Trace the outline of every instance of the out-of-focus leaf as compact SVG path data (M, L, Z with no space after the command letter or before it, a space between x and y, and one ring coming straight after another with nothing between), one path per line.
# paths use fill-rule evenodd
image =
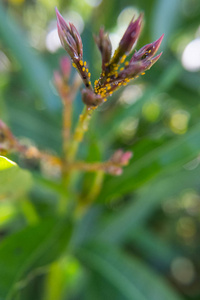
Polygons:
M45 113L30 109L27 106L25 109L23 104L18 106L12 105L8 105L8 110L9 122L11 125L12 132L17 136L24 136L32 140L36 143L39 148L51 149L56 151L60 151L61 145L61 126L52 119L47 115Z
M1 156L0 157L0 171L11 168L12 167L17 165L12 161L5 157Z
M143 228L142 228L137 231L137 233L134 229L133 233L130 233L129 240L133 247L138 250L140 254L148 260L154 265L164 272L169 270L172 260L179 256L183 255L182 250L178 249L168 241L164 240L157 236L151 231L147 229Z
M182 137L177 137L172 141L168 141L161 146L149 152L147 151L146 155L144 155L138 160L134 162L134 157L132 162L125 170L123 176L112 178L106 180L103 188L99 198L102 201L106 201L112 198L118 197L125 193L133 191L137 188L149 181L157 176L168 172L173 169L174 170L179 170L181 166L193 159L199 154L200 144L200 125L198 124ZM134 153L134 147L133 150Z
M181 1L179 0L159 0L155 1L155 6L153 10L152 19L152 31L151 29L152 34L152 38L155 39L159 36L164 33L165 37L162 43L162 48L167 44L168 44L172 35L176 30L181 21Z
M97 206L98 207L93 207L86 212L86 213L80 221L78 222L77 223L74 231L72 237L70 244L71 248L75 249L77 248L84 243L85 243L96 235L97 229L97 223L101 216L102 210L101 208Z
M3 199L7 197L13 198L17 198L30 189L32 182L31 174L27 171L21 169L13 162L4 157L1 156L0 159L0 199Z
M138 229L142 225L147 221L150 216L160 204L163 201L167 198L178 194L185 188L196 188L199 186L199 182L200 166L194 170L190 171L186 170L182 170L178 172L172 172L167 175L163 175L160 179L155 179L154 181L140 189L137 193L137 197L118 214L115 215L104 222L97 238L101 238L109 242L115 243L119 243L125 241L130 233L134 234Z
M31 268L31 272L35 268L43 266L53 261L59 257L66 247L68 242L71 230L71 226L68 219L61 218L60 220L52 219L42 221L34 226L30 226L10 236L3 241L0 246L0 300L9 300L13 294L15 285L19 280L23 279L23 275Z
M105 300L109 299L122 300L122 296L118 291L118 290L111 286L103 277L96 273L92 272L91 273L88 282L87 290L86 290L85 294L86 294L84 299L87 300L100 300L105 299Z
M49 69L45 64L41 57L32 50L30 48L28 45L28 41L24 38L24 34L17 23L12 19L8 15L5 10L2 4L0 2L0 36L5 45L11 49L12 53L20 64L21 65L25 80L28 82L35 93L41 100L44 100L47 107L52 109L56 107L57 105L56 97L52 92L50 88L49 82L52 76Z
M0 226L1 228L11 220L13 220L14 219L16 215L16 211L13 205L13 203L9 202L4 202L6 201L2 202L1 201L0 208Z
M102 243L94 242L89 245L80 248L77 253L77 256L86 267L104 278L109 284L117 290L122 300L169 300L180 300L181 298L174 292L170 286L155 273L139 261L134 257L129 258L115 248Z

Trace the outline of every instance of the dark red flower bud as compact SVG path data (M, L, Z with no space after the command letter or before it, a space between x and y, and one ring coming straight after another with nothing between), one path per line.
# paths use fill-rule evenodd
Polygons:
M137 40L140 34L142 21L142 15L140 15L136 21L134 21L134 17L131 21L120 42L118 47L115 51L114 55L111 60L110 63L111 69L112 67L111 65L116 64L122 59L122 63L123 62L126 55L129 54L132 49L133 46Z
M69 23L69 27L62 16L56 8L57 22L57 24L58 32L61 43L72 59L75 57L76 58L82 59L83 54L83 50L82 41L80 36L77 30L73 24Z
M105 70L105 66L110 60L112 51L112 47L110 39L107 33L104 32L104 28L101 28L98 36L94 36L95 41L101 53L102 59L102 70Z
M119 166L124 166L128 164L130 159L131 159L132 155L133 155L131 151L124 152L122 149L118 149L112 156L110 160L116 164L121 165Z
M126 55L131 51L133 46L137 40L140 34L142 21L142 15L140 15L136 21L132 21L134 20L134 17L131 21L120 42L118 48L121 53Z
M130 63L135 62L141 60L147 59L151 59L155 54L158 50L160 46L164 36L164 33L159 39L152 43L148 44L144 46L139 50L135 52L130 61Z

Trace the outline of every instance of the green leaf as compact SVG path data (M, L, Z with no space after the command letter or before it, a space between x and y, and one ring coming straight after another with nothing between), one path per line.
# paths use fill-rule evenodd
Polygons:
M181 11L181 1L179 0L167 0L169 1L163 0L155 1L155 5L152 11L152 23L151 21L152 27L152 31L151 29L153 39L156 39L164 33L165 35L161 48L162 47L170 42L170 38L176 31L178 26L182 20Z
M0 157L0 171L11 168L12 167L17 165L12 161L5 157L1 156Z
M0 36L3 42L6 46L10 48L13 54L22 67L22 71L25 79L31 87L37 96L42 100L44 100L46 105L50 108L54 108L57 102L56 98L50 88L49 81L51 79L52 75L47 67L41 57L28 46L28 41L24 37L24 33L16 22L8 16L2 4L0 2Z
M83 264L95 274L99 275L115 289L117 290L119 295L121 295L120 299L125 300L173 300L179 300L181 299L170 286L153 271L143 264L133 256L131 258L125 255L111 246L101 243L94 242L78 250L77 256Z
M100 275L96 273L92 272L91 273L88 281L88 285L86 291L85 300L98 300L107 299L122 300L122 296L118 291L118 290L113 287Z
M183 136L177 137L171 141L167 141L161 146L156 148L151 151L147 152L141 158L136 161L132 158L132 162L124 171L124 175L117 177L113 177L105 181L105 183L99 198L104 201L121 196L123 194L134 191L151 180L157 178L163 174L168 174L172 170L178 171L183 165L192 160L199 154L200 144L200 125L198 124L195 126Z
M179 249L177 249L177 245L175 245L164 239L165 238L162 239L150 230L145 228L144 228L139 229L139 230L131 232L129 237L129 241L134 247L144 258L149 260L154 265L159 266L159 269L161 269L168 272L172 261L179 256L185 255L182 253L184 252Z
M106 221L102 222L102 225L99 231L98 238L114 243L119 243L125 241L130 233L134 234L148 219L152 214L166 198L178 195L183 189L194 188L198 188L199 184L200 166L195 169L190 171L186 170L182 170L178 172L173 172L156 179L147 185L142 188L138 190L137 194L130 204L126 205L124 209L120 211L120 213L108 218Z
M0 199L3 198L9 197L10 198L17 198L19 197L30 189L32 182L31 174L27 171L21 169L13 162L9 160L5 157L1 156L0 159Z
M17 282L22 279L24 274L44 265L48 264L58 258L66 248L70 236L71 228L69 220L65 218L60 220L50 219L42 221L36 225L27 227L19 232L15 233L4 240L0 246L0 300L9 300L14 292L14 288Z

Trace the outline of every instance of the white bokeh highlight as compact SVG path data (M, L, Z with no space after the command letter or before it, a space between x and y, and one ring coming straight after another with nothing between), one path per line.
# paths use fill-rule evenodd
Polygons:
M191 72L195 72L200 70L200 38L197 38L190 42L185 48L182 55L182 64L185 69Z

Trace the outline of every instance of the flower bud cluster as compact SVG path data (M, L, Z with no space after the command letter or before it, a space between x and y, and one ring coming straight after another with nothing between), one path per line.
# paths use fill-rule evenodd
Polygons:
M154 56L158 50L163 38L163 34L159 39L152 43L146 45L139 50L135 52L129 61L125 61L128 54L130 54L134 46L137 41L141 31L143 14L141 14L136 20L132 19L127 28L113 56L111 55L112 51L112 46L108 35L102 27L99 32L99 35L94 37L96 43L100 51L102 59L102 71L99 79L95 80L93 89L90 79L90 73L88 69L87 64L83 59L83 47L81 38L75 26L71 23L67 24L56 8L58 33L63 46L68 53L72 60L72 64L78 71L85 85L85 89L82 93L84 103L90 107L96 107L105 101L108 96L112 95L112 93L120 87L126 85L131 80L136 78L140 75L144 75L146 70L148 70L160 57L162 53Z
M126 151L125 153L122 149L118 149L112 156L109 161L110 161L110 165L106 168L106 172L113 175L121 175L123 171L122 167L128 165L129 162L133 155L131 151Z

